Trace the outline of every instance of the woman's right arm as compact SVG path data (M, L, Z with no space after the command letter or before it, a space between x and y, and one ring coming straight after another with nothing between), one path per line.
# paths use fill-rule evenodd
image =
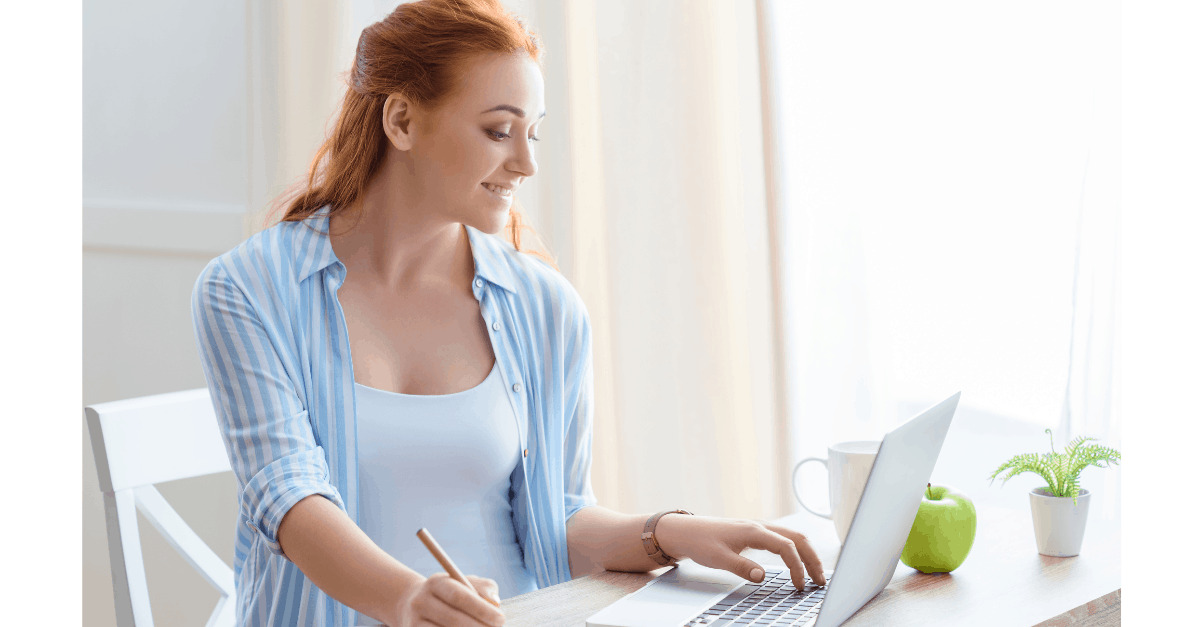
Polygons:
M416 625L423 618L441 624L502 624L503 615L471 590L444 574L426 578L408 568L378 547L349 517L340 494L331 482L324 449L317 444L306 408L275 347L272 336L251 301L218 261L212 262L201 275L192 294L193 320L202 364L232 468L240 485L239 513L245 524L256 532L268 550L292 561L318 588L345 605L390 625ZM494 581L468 576L475 587L490 592L497 589Z
M418 624L499 626L504 624L504 616L500 610L484 601L479 595L443 573L427 578L404 565L379 547L340 509L327 499L314 495L301 500L285 516L279 530L279 539L285 555L316 585L336 600L388 625L405 627ZM475 588L498 599L495 581L475 576L467 576Z
M426 578L397 560L378 546L340 509L326 498L314 495L305 498L291 508L284 518L277 535L284 553L319 588L338 601L366 615L391 625L398 625L401 601L412 595Z

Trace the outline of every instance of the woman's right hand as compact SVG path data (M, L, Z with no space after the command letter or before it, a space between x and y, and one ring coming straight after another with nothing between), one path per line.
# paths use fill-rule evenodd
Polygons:
M484 599L480 594L493 598L499 603L498 585L493 580L472 575L465 575L476 590L469 589L446 573L442 572L428 577L418 585L410 587L404 596L399 599L392 619L389 623L392 627L456 627L460 625L475 627L498 627L505 624L505 616L501 610Z

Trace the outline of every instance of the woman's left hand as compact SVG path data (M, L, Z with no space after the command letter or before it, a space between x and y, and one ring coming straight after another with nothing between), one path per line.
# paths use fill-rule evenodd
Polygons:
M791 572L792 581L804 586L806 567L817 586L824 586L826 582L820 560L804 535L780 525L759 521L676 514L664 515L657 523L655 536L663 552L676 559L689 558L701 565L728 571L757 583L763 580L765 572L762 566L739 554L747 548L768 550L781 556Z

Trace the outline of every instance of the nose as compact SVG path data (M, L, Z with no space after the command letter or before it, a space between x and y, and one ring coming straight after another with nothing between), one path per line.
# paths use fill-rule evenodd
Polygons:
M530 140L523 142L516 142L516 144L525 144L521 147L516 148L516 153L513 157L510 164L510 169L521 174L526 178L531 177L536 174L538 168L536 160L534 155L533 142Z

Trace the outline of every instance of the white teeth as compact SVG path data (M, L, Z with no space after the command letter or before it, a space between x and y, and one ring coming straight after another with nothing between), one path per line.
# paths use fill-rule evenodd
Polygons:
M508 189L484 183L485 188L489 189L489 190L502 196L507 196L511 195L512 191Z

